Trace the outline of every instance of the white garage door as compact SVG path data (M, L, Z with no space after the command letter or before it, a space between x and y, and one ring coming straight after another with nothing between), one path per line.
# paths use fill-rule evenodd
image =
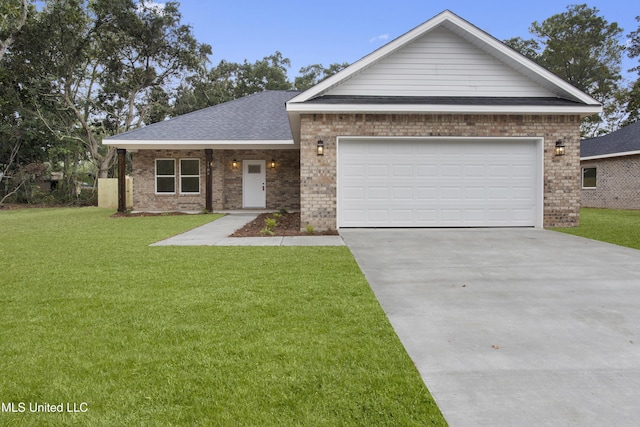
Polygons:
M338 145L338 227L476 227L499 226L537 226L541 205L539 170L539 158L536 140L506 140L393 139L356 139L340 138Z

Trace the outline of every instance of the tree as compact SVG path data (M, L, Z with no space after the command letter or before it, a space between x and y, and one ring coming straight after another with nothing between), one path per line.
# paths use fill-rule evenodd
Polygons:
M26 22L29 6L28 0L0 0L0 62L4 56L6 51L13 42L15 38Z
M236 63L232 63L222 60L217 66L212 68L207 72L203 72L187 77L184 83L177 88L172 114L174 116L183 114L210 106L215 105L229 101L236 97L236 85L240 65Z
M239 67L236 88L236 98L259 92L266 90L290 90L292 86L287 77L287 70L290 66L290 60L282 56L281 52L277 51L275 53L251 64L246 61Z
M24 35L15 44L15 54L25 65L25 75L33 77L34 86L39 89L34 109L39 118L59 141L75 142L84 148L96 168L98 177L106 177L114 157L115 149L101 145L103 137L123 132L150 121L149 113L154 105L149 100L161 100L160 91L167 91L184 72L202 68L211 49L208 45L199 44L192 35L190 27L181 24L177 3L167 2L161 9L143 1L136 3L131 0L47 0L34 23L23 30ZM160 120L157 109L153 120Z
M638 58L639 65L629 70L631 72L636 71L638 74L638 78L631 87L627 95L627 105L626 112L628 116L625 124L630 124L634 123L640 119L640 26L636 30L628 34L629 43L627 53L630 59ZM640 16L636 16L636 21L640 23Z
M173 111L173 115L183 114L210 106L215 105L265 90L288 90L293 88L287 77L287 70L290 65L290 60L277 51L275 53L253 63L245 60L242 64L222 61L215 67L211 68L208 72L201 72L188 77L183 85L178 88Z
M598 10L584 4L568 6L566 12L554 15L540 23L534 21L529 30L536 38L529 41L518 38L507 40L506 43L568 82L603 103L609 115L624 109L619 105L621 74L620 76L622 54L625 48L619 39L623 30L615 23L610 23L598 14ZM600 132L610 117L606 114L604 118L596 116L587 118L583 124L583 132L592 136Z
M329 77L341 71L349 66L348 62L341 64L335 63L326 68L321 64L315 64L304 67L299 70L300 75L294 79L294 87L298 90L306 90L314 86Z
M537 62L539 58L541 49L540 45L536 40L530 39L522 39L520 36L505 40L504 39L504 43L525 56L530 59Z
M13 42L21 36L21 31L29 19L33 21L33 13L35 9L27 2L8 1L0 0L0 15L4 18L0 22L0 35L2 50L0 57L0 185L0 190L10 189L9 195L21 187L19 180L20 173L27 165L40 164L47 159L49 145L47 141L50 136L30 111L31 102L33 98L33 85L26 84L21 63L11 52ZM13 178L10 182L6 182L7 178Z

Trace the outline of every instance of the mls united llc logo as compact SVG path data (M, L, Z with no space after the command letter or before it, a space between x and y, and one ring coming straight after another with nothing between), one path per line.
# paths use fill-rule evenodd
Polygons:
M25 412L34 413L84 413L88 411L88 404L85 402L80 403L70 402L54 404L46 403L28 402L30 403L22 402L0 402L0 408L2 413L27 413Z

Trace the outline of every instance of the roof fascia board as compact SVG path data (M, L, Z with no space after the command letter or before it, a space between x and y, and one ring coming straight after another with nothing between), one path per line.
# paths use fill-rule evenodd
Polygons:
M143 149L184 149L197 150L209 148L214 149L290 149L297 148L296 142L292 139L290 140L244 140L240 141L228 140L205 141L183 140L104 140L103 144L120 148Z
M580 157L580 161L594 160L601 159L617 157L629 156L636 155L640 155L640 150L636 151L632 151L624 152L611 153L602 155L591 156L585 157Z
M580 114L589 115L601 112L601 106L590 105L570 106L542 106L486 105L478 105L470 106L460 105L416 104L412 105L386 104L294 104L288 106L288 112L309 113L431 113L498 114Z

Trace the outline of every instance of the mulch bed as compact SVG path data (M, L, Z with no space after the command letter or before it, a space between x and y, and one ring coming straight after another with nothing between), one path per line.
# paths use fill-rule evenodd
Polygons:
M273 230L275 236L307 236L311 235L305 231L300 231L301 224L300 219L300 212L288 213L282 214L282 217L277 220L277 225ZM260 232L265 228L265 219L272 217L271 213L259 214L257 218L234 232L230 237L267 237L270 236ZM313 235L338 235L337 231L324 231L322 232L314 232Z

